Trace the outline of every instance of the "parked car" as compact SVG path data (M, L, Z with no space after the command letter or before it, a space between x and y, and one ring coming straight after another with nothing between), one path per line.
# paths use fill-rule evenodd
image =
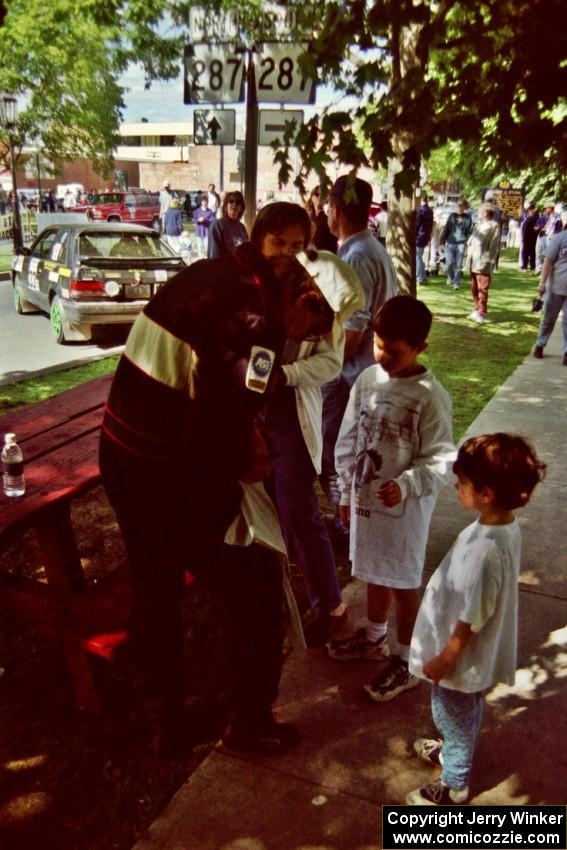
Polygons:
M74 212L87 212L88 217L93 221L124 222L151 227L159 231L160 221L160 209L159 198L147 191L135 188L125 191L115 191L98 193L92 203L77 205L69 211Z
M50 315L52 329L58 343L91 340L93 326L104 324L131 324L157 289L185 266L182 258L174 254L157 233L145 227L126 224L72 224L47 226L37 237L31 246L13 259L12 278L15 309L19 313L43 311Z

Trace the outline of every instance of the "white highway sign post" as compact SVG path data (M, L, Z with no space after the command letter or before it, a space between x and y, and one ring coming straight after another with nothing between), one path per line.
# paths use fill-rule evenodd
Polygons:
M207 103L219 104L244 101L244 81L245 65L243 51L238 52L233 45L223 44L195 44L185 49L184 104Z
M194 145L235 145L235 110L230 110L195 110L193 115L194 121Z
M290 124L295 123L295 132L303 124L304 114L302 110L260 110L259 115L258 138L258 145L270 145L276 141L283 144L286 131Z

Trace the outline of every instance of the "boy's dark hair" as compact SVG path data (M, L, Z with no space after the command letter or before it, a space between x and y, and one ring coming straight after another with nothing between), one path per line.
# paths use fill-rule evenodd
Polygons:
M533 448L521 437L504 433L496 433L469 438L460 448L453 469L454 473L470 480L477 492L488 486L493 491L495 507L505 510L511 510L526 505L534 488L545 476L546 464L539 461Z
M381 338L391 340L403 340L415 349L426 341L432 322L432 314L426 305L422 302L409 295L398 295L387 300L379 309L371 325L373 331Z
M354 178L350 175L343 175L337 179L330 192L330 198L332 202L343 214L349 223L353 226L358 227L362 230L367 228L373 194L372 186L366 181L359 178Z
M311 225L308 212L297 204L288 202L275 202L267 205L259 211L253 223L250 235L250 240L260 251L266 234L277 234L288 227L295 226L302 227L304 234L304 248L306 248L311 238Z

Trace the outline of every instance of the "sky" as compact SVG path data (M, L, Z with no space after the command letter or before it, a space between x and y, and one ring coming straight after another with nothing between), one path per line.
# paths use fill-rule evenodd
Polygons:
M181 71L178 79L165 82L154 82L149 90L145 89L143 72L139 66L131 66L121 78L120 83L126 90L124 97L126 108L123 113L123 122L138 122L144 117L151 121L176 121L191 120L193 107L183 104L183 83Z

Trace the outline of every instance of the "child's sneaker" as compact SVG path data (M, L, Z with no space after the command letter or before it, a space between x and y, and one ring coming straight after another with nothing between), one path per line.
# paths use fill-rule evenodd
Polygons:
M389 665L374 678L371 683L363 686L365 692L369 695L372 700L379 702L385 702L390 700L403 691L414 687L419 684L419 679L409 672L408 665L404 660L397 656L393 656L390 661Z
M443 765L442 746L443 742L442 739L431 739L419 738L414 741L413 746L414 750L419 758L426 763L439 767Z
M347 661L355 659L363 659L380 660L386 657L390 654L386 636L375 642L370 641L367 637L366 628L360 628L352 635L348 637L327 642L326 646L329 657L335 660L342 661Z
M462 789L453 789L446 785L440 779L434 782L416 789L408 794L405 801L409 805L458 805L466 802L469 794L468 788Z

